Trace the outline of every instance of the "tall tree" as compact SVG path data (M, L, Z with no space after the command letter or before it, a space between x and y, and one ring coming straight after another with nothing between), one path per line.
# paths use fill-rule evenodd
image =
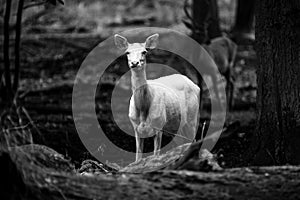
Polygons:
M210 39L221 36L222 34L220 28L219 22L219 18L218 5L216 0L193 0L192 12L192 16L188 16L192 20L193 28L193 33L192 37L201 44L210 42ZM187 3L187 0L185 2L185 7ZM187 10L186 13L188 15Z
M255 2L255 0L238 0L237 3L236 17L234 31L248 33L252 31L254 27L253 28L254 20Z
M256 16L256 36L257 44L256 48L259 64L257 71L258 83L257 106L257 112L258 118L256 136L257 148L254 164L300 164L300 130L299 126L300 118L300 0L262 0L257 1Z

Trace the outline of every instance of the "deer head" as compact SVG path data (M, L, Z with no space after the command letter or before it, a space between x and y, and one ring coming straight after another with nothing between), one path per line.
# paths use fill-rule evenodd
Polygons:
M129 68L132 70L140 70L145 68L146 64L146 54L148 50L153 49L157 46L159 34L156 33L148 37L144 43L128 43L128 42L126 38L122 36L117 34L114 36L114 40L115 44L119 49L124 50L127 56L128 64Z

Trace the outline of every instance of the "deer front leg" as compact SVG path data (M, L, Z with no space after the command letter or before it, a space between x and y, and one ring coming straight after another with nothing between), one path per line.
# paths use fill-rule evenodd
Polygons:
M137 130L138 126L137 122L138 122L134 116L135 113L131 112L129 116L130 120L132 124L135 135L136 145L136 157L135 162L137 162L141 160L142 158L143 149L143 145L144 141L142 137L141 139L139 132Z
M157 131L154 138L154 156L159 155L161 146L162 136L162 131Z
M142 158L143 149L144 143L144 139L140 137L138 132L136 131L135 131L136 147L136 161L134 162L139 162Z

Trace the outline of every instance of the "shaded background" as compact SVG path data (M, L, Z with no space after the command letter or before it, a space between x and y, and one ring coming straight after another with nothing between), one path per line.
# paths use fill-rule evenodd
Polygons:
M186 18L183 8L184 1L178 0L138 1L117 0L109 1L76 1L67 0L64 6L59 5L55 6L48 4L26 9L23 14L23 24L21 50L21 64L20 99L35 125L26 127L31 131L35 143L45 144L70 158L78 165L85 159L91 157L80 141L73 122L71 106L72 88L76 73L86 55L100 42L113 34L129 28L148 26L155 26L173 29L189 35L191 31L184 26L182 19ZM254 112L256 93L256 56L252 45L239 45L234 75L236 80L234 93L235 105L232 112L228 113L226 125L237 124L237 128L230 140L223 139L219 141L213 151L219 155L220 162L223 167L234 167L242 165L244 157L243 152L247 148L254 129L255 116ZM121 58L112 64L105 76L99 83L99 91L96 98L99 120L107 132L118 132L117 128L111 121L111 115L107 114L110 109L110 92L116 83L117 77L128 70L125 64L127 59ZM220 23L220 27L223 32L229 33L234 25L235 19L236 2L232 0L218 0ZM181 69L184 61L165 53L157 53L148 55L149 62L157 62L171 66L177 69ZM124 144L125 148L134 151L136 143L132 140ZM15 15L11 16L11 36L14 32L14 23ZM130 92L130 87L125 82L122 86L124 92ZM208 113L203 112L200 117L202 121L208 118ZM209 104L209 94L205 92L204 103ZM115 134L115 141L124 141L121 135ZM16 12L16 1L12 1L13 9L12 13ZM163 74L165 69L161 67L161 71L158 70L154 73ZM94 151L101 151L101 146L96 146ZM158 76L149 72L149 78ZM128 121L124 120L124 126L129 126ZM3 63L3 56L1 51L0 62ZM13 60L14 54L12 49L10 53ZM1 0L1 5L4 5L4 0ZM3 23L3 18L0 18L0 23ZM5 12L1 6L0 11ZM123 112L127 110L120 107ZM150 152L152 145L148 146ZM117 118L118 123L123 123ZM13 46L13 41L9 44Z

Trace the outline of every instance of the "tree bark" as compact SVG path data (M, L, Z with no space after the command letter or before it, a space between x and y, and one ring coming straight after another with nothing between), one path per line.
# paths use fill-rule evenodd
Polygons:
M254 164L300 164L300 131L299 127L300 117L300 44L300 1L294 0L287 1L281 0L264 0L262 1L257 1L256 27L257 49L257 53L259 65L257 71L258 83L257 106L257 114L258 118L257 125L257 133L255 141L258 152L255 157Z

